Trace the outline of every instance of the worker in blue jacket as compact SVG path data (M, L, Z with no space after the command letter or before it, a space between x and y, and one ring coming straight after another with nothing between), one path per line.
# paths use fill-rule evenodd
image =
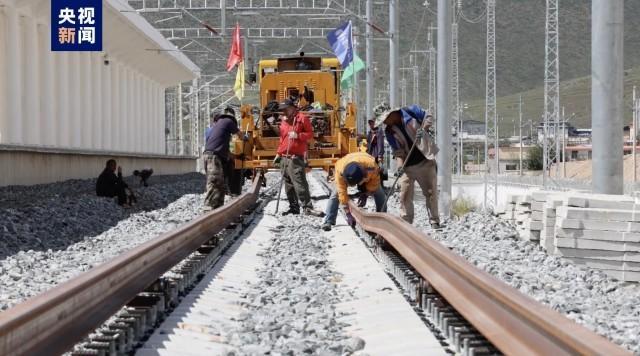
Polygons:
M425 199L431 225L435 228L440 228L440 222L438 210L437 191L437 178L436 155L439 150L428 131L434 124L433 116L417 105L413 105L405 107L392 109L384 112L377 117L376 126L384 125L385 135L397 164L400 190L400 205L401 217L406 221L412 224L414 217L413 199L414 191L414 181L419 184ZM415 148L411 149L415 141Z

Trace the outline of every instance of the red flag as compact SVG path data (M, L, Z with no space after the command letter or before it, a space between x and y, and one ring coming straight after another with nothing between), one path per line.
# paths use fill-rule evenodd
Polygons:
M235 66L243 60L243 56L240 35L240 28L238 23L235 28L232 37L232 44L227 63L227 71L231 71Z

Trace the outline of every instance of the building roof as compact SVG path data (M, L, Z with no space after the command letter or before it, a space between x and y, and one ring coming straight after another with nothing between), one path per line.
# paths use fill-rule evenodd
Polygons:
M134 68L151 79L166 87L196 78L201 70L175 46L165 38L124 0L103 0L103 53L109 58L120 61ZM19 12L34 18L39 23L44 23L49 29L50 19L51 0L0 0L0 6L5 5L16 8Z
M103 50L108 57L115 58L128 64L164 86L169 86L196 78L201 70L173 44L165 38L124 0L105 0L103 8Z

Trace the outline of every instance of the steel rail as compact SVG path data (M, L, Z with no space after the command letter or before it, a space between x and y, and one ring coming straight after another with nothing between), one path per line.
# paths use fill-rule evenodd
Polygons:
M373 232L383 237L433 288L482 334L502 352L509 355L632 355L628 351L530 298L484 271L479 269L398 217L383 213L369 213L358 208L354 203L349 202L352 214L365 231Z
M197 218L171 231L140 245L125 253L111 260L73 278L0 314L0 355L47 355L60 354L68 350L120 309L124 305L156 280L164 273L193 252L218 232L222 230L253 205L257 200L263 176L259 174L253 183L252 190L242 195L233 202Z

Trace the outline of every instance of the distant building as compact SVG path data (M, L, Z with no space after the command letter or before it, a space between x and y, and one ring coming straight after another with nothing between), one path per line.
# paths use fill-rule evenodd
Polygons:
M498 153L499 167L498 173L506 173L519 171L520 167L520 148L518 144L514 146L505 146L499 147ZM490 167L490 171L494 172L495 166L494 162L495 154L495 148L489 149ZM523 146L522 152L523 164L527 159L530 150L534 146Z
M576 128L566 122L562 122L558 124L562 133L561 135L560 133L558 139L562 139L562 135L563 133L565 140L575 135ZM545 122L540 122L537 127L537 131L538 143L541 144L543 143L543 139L545 135ZM556 136L556 125L551 125L549 128L549 137L553 140Z
M485 135L485 123L481 121L473 120L463 120L462 128L462 132L467 134L468 135Z
M462 125L462 129L460 137L466 142L481 142L485 140L485 123L480 121L474 120L464 120Z

